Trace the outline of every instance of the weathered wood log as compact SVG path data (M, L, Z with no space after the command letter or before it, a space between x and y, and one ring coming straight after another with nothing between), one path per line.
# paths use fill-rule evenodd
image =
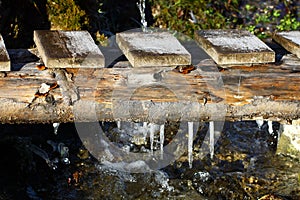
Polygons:
M151 121L158 122L167 120L176 121L249 120L260 118L276 121L287 122L300 118L300 95L299 91L300 79L299 74L286 69L292 65L283 64L277 65L273 64L259 65L251 67L235 66L229 69L219 71L212 59L204 60L192 71L159 67L155 68L124 68L125 62L117 63L113 68L91 69L48 69L41 71L37 69L34 57L28 52L28 57L22 58L29 63L12 68L21 70L6 72L2 72L0 79L0 123L42 123L84 121L113 121L117 120L130 121ZM42 95L38 95L38 91L43 83L50 85L58 83L58 87ZM10 51L11 57L15 59L17 55ZM24 56L19 49L16 54ZM296 60L293 65L299 66Z

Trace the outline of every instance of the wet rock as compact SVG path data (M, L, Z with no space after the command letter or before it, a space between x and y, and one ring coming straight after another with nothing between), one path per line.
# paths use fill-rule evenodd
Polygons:
M295 121L293 121L292 125L281 125L281 127L280 132L281 132L277 149L276 153L279 154L287 154L295 157L298 158L300 157L300 127L299 122Z

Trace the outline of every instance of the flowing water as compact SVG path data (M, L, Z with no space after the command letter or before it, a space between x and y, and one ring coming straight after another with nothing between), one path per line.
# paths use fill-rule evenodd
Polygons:
M132 173L121 170L126 165L119 164L117 169L115 165L104 164L96 160L85 148L80 139L73 124L61 124L55 136L52 125L1 125L0 153L1 166L0 171L0 199L257 199L266 195L272 195L282 199L300 199L300 159L289 155L275 155L279 125L273 121L273 134L269 133L269 123L265 123L259 128L255 121L244 122L226 123L224 128L215 144L213 158L210 153L203 157L201 146L211 144L205 144L205 136L212 129L209 123L201 123L197 132L195 128L195 123L189 123L181 127L176 123L167 122L163 125L147 124L147 133L145 137L145 124L123 122L120 130L116 123L99 123L103 128L107 137L119 147L129 146L128 151L135 153L143 152L146 154L158 152L161 154L161 145L167 146L173 140L176 132L184 131L189 139L186 151L178 160L159 170L150 170L143 161L137 161L131 164L132 168L139 166L149 170L148 172L138 173ZM67 154L58 150L59 143L68 148ZM131 129L142 139L132 138L132 133L126 132ZM62 159L66 154L69 162L65 163ZM48 163L55 164L56 168ZM191 137L193 142L191 146Z
M139 2L137 2L138 10L139 8L141 19L141 23L142 29L145 33L147 30L147 24L145 11L146 7L146 0L139 0Z

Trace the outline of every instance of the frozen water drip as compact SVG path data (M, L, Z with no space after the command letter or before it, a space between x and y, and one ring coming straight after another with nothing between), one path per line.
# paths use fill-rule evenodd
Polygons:
M163 124L161 125L160 126L160 148L161 158L163 161L163 156L164 150L163 152L164 144L164 133L165 125Z
M213 159L214 153L214 123L215 122L211 121L209 123L209 128L210 138L209 147L211 159Z
M150 151L151 155L153 155L153 151L154 139L155 127L156 129L155 124L151 123L150 124L150 131L149 129L150 137L149 135L150 139Z
M193 130L193 122L188 122L188 157L189 167L192 168L193 156L193 133L194 135Z

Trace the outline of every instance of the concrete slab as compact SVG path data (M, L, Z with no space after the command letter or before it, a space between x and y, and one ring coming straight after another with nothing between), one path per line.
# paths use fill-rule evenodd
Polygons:
M191 56L190 54L171 33L167 32L123 32L116 34L116 41L122 51L129 61L133 67L140 67L163 66L186 65L191 64Z
M275 52L259 39L248 31L242 30L201 30L196 32L195 33L195 39L198 43L214 60L217 64L222 65L250 64L263 63L268 63L275 62Z
M10 71L11 67L9 55L6 49L4 41L1 34L0 35L0 71Z
M34 33L34 40L41 57L46 67L51 68L100 68L104 67L104 57L101 51L98 47L94 42L90 34L86 31L61 31L39 30L35 30Z
M274 33L272 38L283 47L290 52L294 54L299 58L300 58L300 31L291 31L287 32L280 32Z

